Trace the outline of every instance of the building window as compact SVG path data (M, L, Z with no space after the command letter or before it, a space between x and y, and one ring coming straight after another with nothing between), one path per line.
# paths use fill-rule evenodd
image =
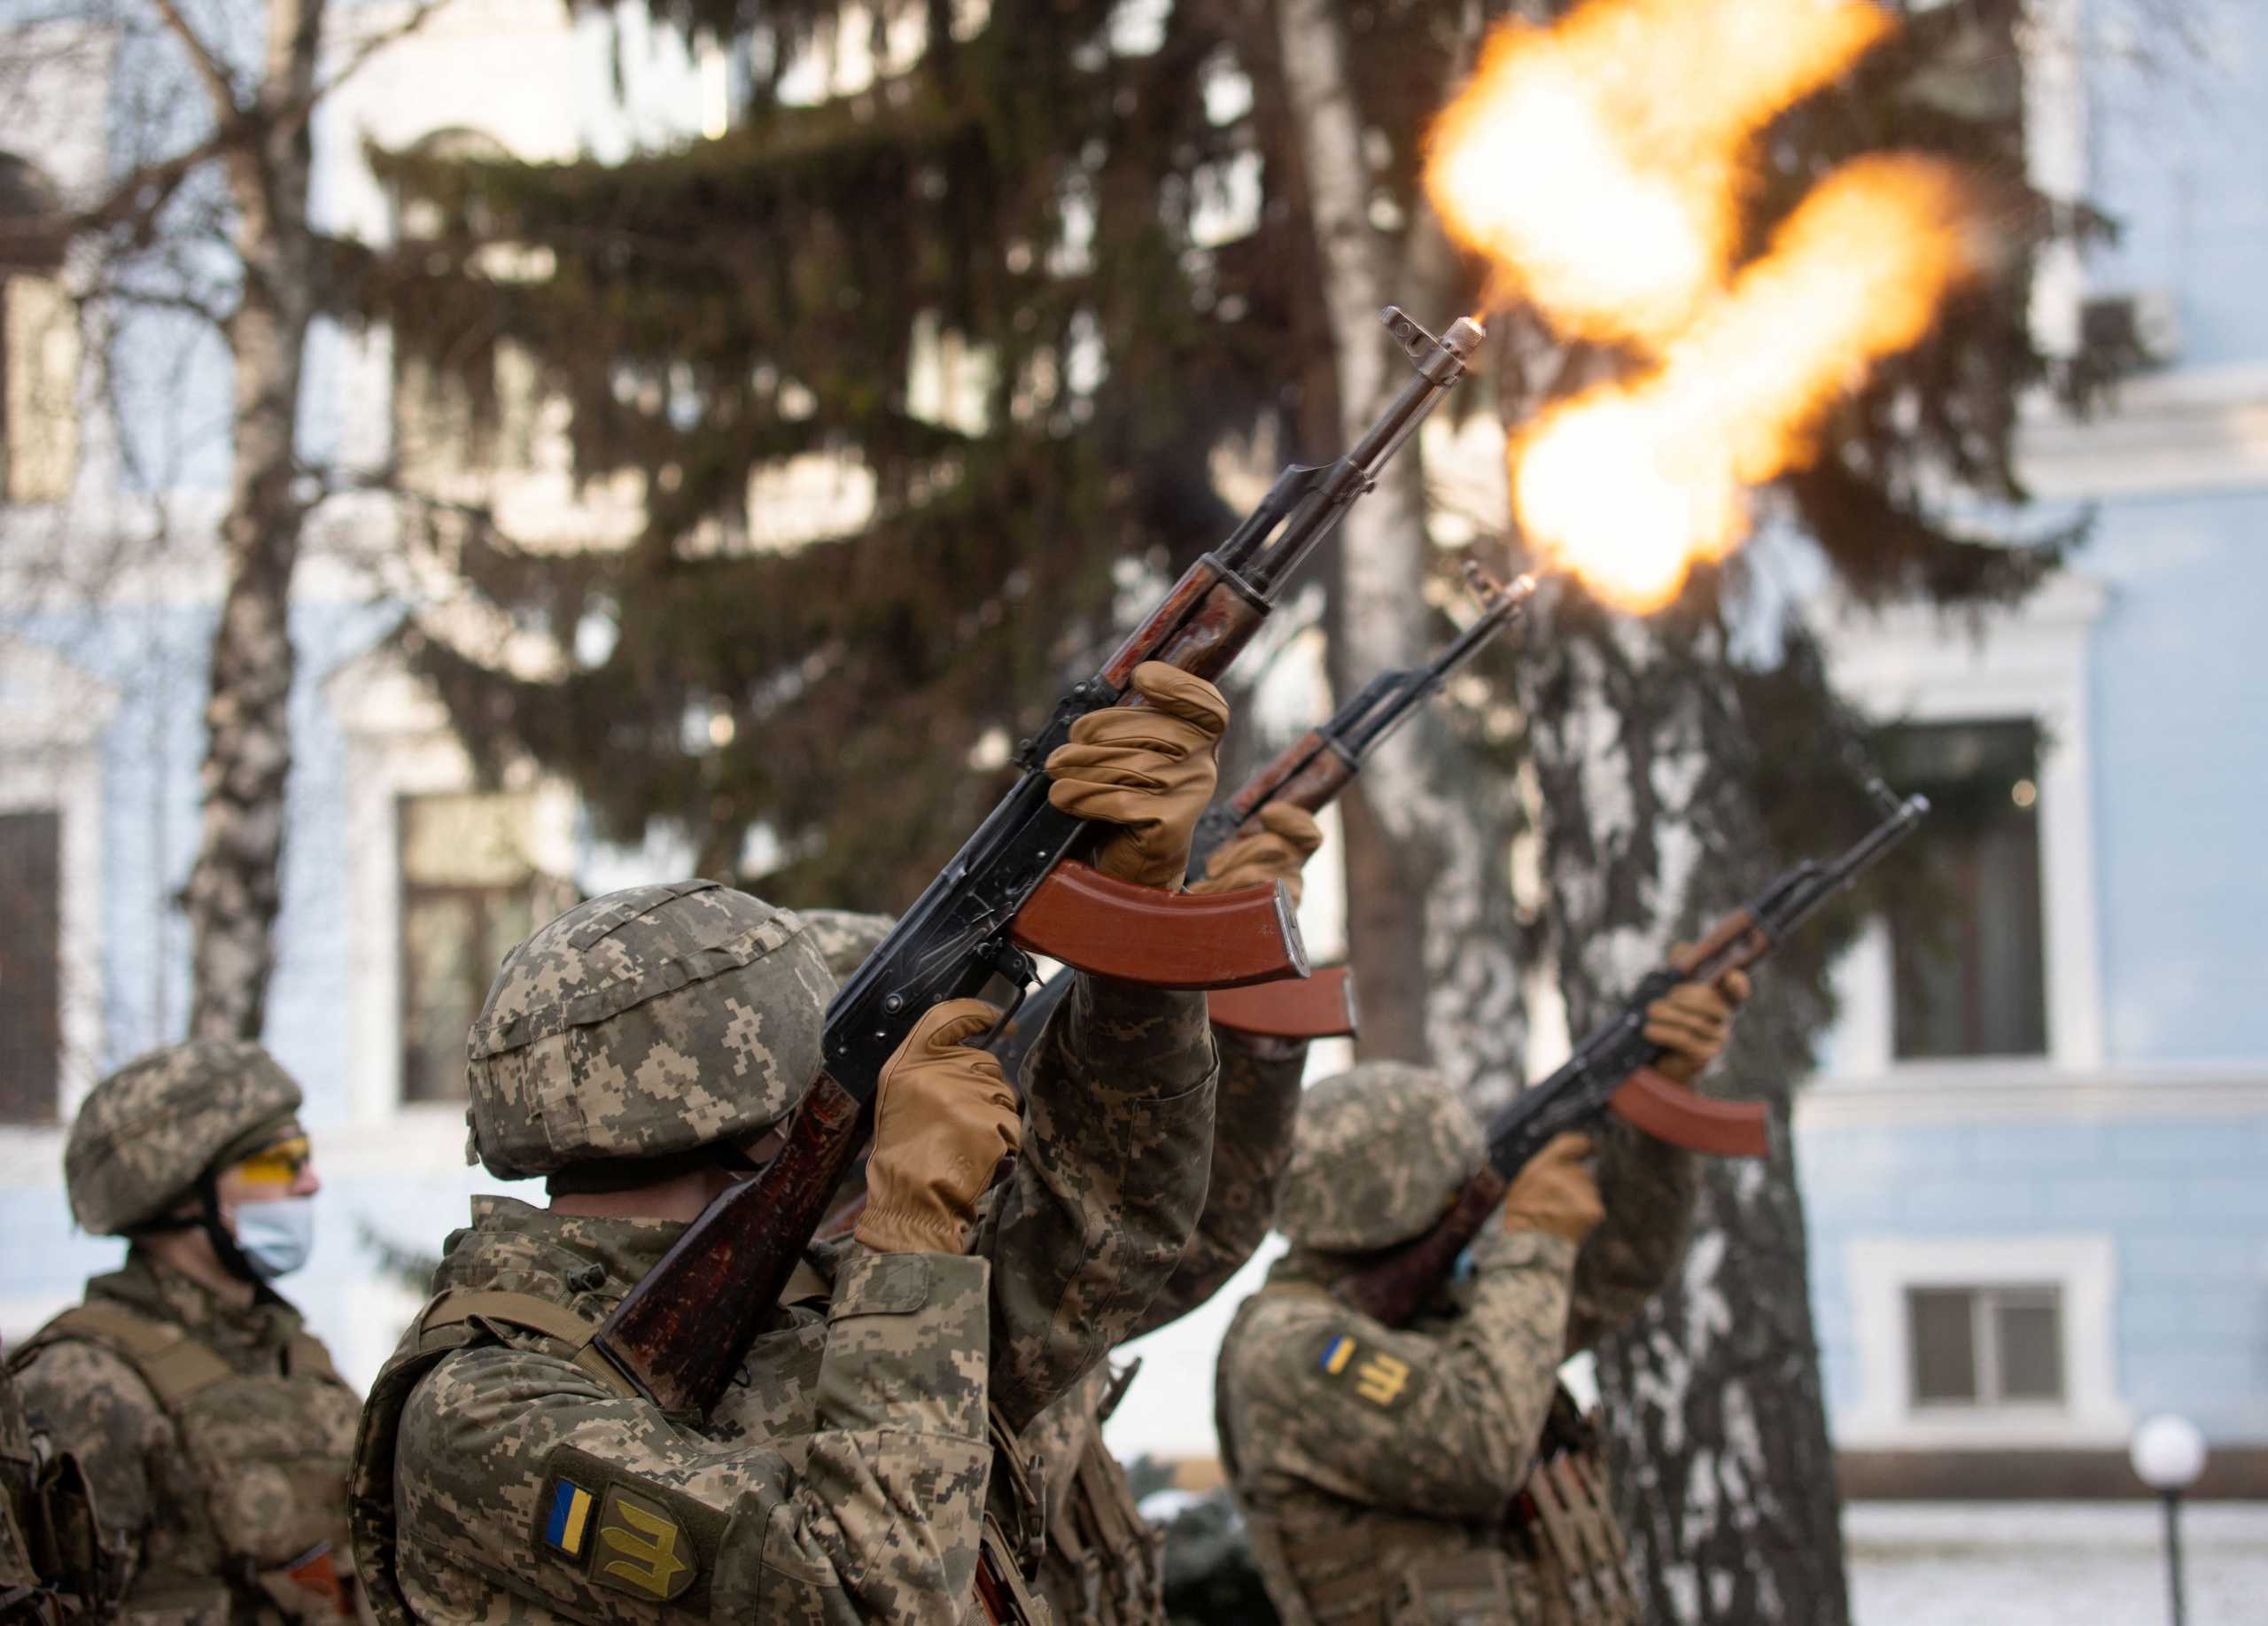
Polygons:
M403 797L399 803L401 902L401 1097L411 1101L462 1101L465 1094L465 1038L504 954L566 901L562 886L539 874L530 856L531 797L520 795L443 794Z
M50 276L12 270L0 277L0 465L4 465L4 497L11 503L54 503L67 498L77 461L77 412L78 334L76 311L60 283Z
M7 926L0 934L0 1122L19 1124L51 1123L58 1116L59 1066L61 1048L59 816L50 810L0 813L0 918Z
M1884 753L1895 783L1929 795L1933 807L1927 840L1914 844L1913 860L1920 873L1908 906L1892 912L1895 1054L1901 1059L2045 1054L2047 1034L2039 816L2039 730L2031 720L1998 720L1909 727L1897 730Z
M1907 1289L1907 1304L1914 1406L1989 1406L2008 1404L2062 1404L2065 1395L2060 1292L2054 1285Z

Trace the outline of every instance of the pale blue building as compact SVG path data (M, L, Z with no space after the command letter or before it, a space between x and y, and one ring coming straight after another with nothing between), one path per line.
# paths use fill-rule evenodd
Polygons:
M1853 1488L1992 1494L2132 1490L2123 1456L2132 1424L2159 1411L2193 1418L2214 1446L2210 1484L2268 1493L2268 869L2260 807L2268 792L2268 649L2258 629L2268 586L2268 202L2259 182L2268 119L2268 13L2240 4L2197 7L2194 55L2135 7L2078 0L2047 7L2030 70L2035 172L2049 191L2090 196L2122 223L2118 245L2048 269L2039 293L2043 331L2124 325L2153 359L2084 423L2043 410L2026 431L2023 473L2044 504L2091 506L2096 525L2063 580L1978 634L1907 616L1845 625L1834 645L1840 678L1880 715L1913 720L1915 764L1967 816L1930 838L1953 846L1973 917L1947 956L1925 968L1877 935L1840 969L1847 1014L1798 1117L1817 1311L1835 1422ZM1927 990L1932 1020L1900 1020L1901 999Z

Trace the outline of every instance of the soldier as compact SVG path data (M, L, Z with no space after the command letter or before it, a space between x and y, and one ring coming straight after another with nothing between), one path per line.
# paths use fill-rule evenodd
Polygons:
M1339 1273L1430 1228L1483 1162L1484 1136L1462 1099L1433 1072L1398 1062L1369 1062L1314 1087L1305 1097L1278 1222L1293 1245L1239 1311L1221 1350L1216 1384L1220 1445L1268 1592L1287 1626L1632 1622L1638 1617L1591 1425L1557 1389L1558 1365L1633 1311L1677 1264L1688 1233L1695 1179L1691 1157L1612 1123L1597 1136L1600 1175L1591 1173L1592 1137L1558 1136L1511 1181L1501 1214L1471 1249L1467 1269L1408 1327L1392 1330L1345 1308L1329 1292ZM1720 1051L1747 982L1736 971L1717 986L1684 983L1648 1009L1648 1037L1672 1048L1658 1070L1688 1082Z
M319 1189L307 1138L296 1119L302 1093L264 1049L239 1041L195 1041L151 1052L100 1082L79 1110L64 1150L66 1191L77 1221L90 1232L129 1240L124 1268L89 1281L83 1304L58 1317L8 1358L28 1412L60 1449L74 1456L121 1551L124 1620L246 1623L334 1618L347 1612L346 1482L359 1403L319 1342L269 1284L304 1264L312 1241L312 1199Z
M1045 1542L1036 1591L1057 1622L1097 1622L1103 1626L1163 1626L1162 1535L1141 1518L1124 1473L1102 1440L1102 1427L1135 1373L1100 1363L1034 1420L1015 1443L1021 1469L1045 1491ZM1131 1338L1169 1324L1211 1297L1253 1254L1269 1230L1293 1135L1307 1044L1215 1029L1221 1069L1204 1210L1172 1274L1124 1336ZM1311 813L1278 803L1263 810L1263 831L1231 838L1213 853L1192 892L1227 891L1283 880L1297 900L1301 868L1323 838ZM848 976L889 929L888 917L816 910L808 915L835 977Z
M996 1014L970 1000L929 1011L882 1073L866 1209L850 1236L813 1248L726 1397L706 1419L668 1418L634 1395L586 1345L587 1334L722 1186L765 1158L819 1065L822 1011L832 986L815 933L797 916L710 883L621 891L571 910L508 955L470 1037L470 1123L479 1159L500 1178L548 1177L549 1210L486 1197L448 1244L431 1300L374 1387L356 1456L355 1537L382 1620L653 1622L664 1601L721 1620L955 1621L966 1618L981 1542L1012 1555L1037 1532L981 1528L995 1436L1011 1436L1122 1336L1179 1256L1200 1207L1216 1065L1200 997L1082 979L1030 1058L1022 1113L990 1054L964 1046ZM1097 867L1137 883L1174 884L1213 782L1213 750L1227 714L1212 686L1161 665L1134 674L1149 705L1083 718L1049 764L1057 805L1121 829L1096 852ZM979 1206L1001 1158L1014 1151L1014 1173ZM1029 1488L1006 1517L1037 1527Z

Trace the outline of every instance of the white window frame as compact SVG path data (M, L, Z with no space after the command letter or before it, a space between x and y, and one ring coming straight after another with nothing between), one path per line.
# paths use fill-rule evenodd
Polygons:
M1844 1448L1875 1450L2101 1446L2123 1446L2131 1432L2133 1416L2117 1391L2113 1311L2117 1301L2116 1250L2109 1235L2062 1233L2029 1236L1863 1237L1845 1244L1860 1396L1835 1425L1836 1442ZM2064 1392L2061 1402L1916 1403L1914 1393L1907 1295L1912 1289L1992 1289L2015 1284L2048 1286L2058 1291Z
M1915 1291L1951 1293L1966 1303L1970 1326L1970 1377L1974 1389L1970 1398L1909 1396L1915 1412L1934 1415L1941 1410L1962 1412L2005 1404L2001 1392L2005 1373L2000 1353L2000 1305L2008 1298L2045 1293L2056 1316L2059 1353L2057 1377L2059 1389L2064 1382L2060 1357L2062 1311L2060 1290L2054 1283L2030 1280L1908 1289L1905 1295L1910 1362L1913 1344L1912 1299ZM2024 1404L2053 1404L2059 1412L2063 1404L2060 1396L2053 1400L2028 1401Z
M0 634L0 813L51 811L58 816L58 946L63 1050L58 1070L58 1123L54 1125L0 1124L0 1132L37 1142L33 1153L59 1148L62 1132L100 1074L103 1061L105 969L102 949L104 792L101 741L118 701L118 690L43 645Z
M445 709L431 689L389 651L377 650L346 664L325 686L347 741L347 829L351 992L349 1004L352 1062L348 1084L349 1116L360 1124L397 1122L462 1144L463 1109L460 1102L403 1101L401 1072L401 886L399 804L403 796L475 792L479 789L470 759L450 728ZM504 788L535 793L530 845L538 867L548 874L572 875L575 799L561 782L540 778L530 769Z
M1871 924L1835 969L1843 1013L1831 1041L1824 1086L1884 1077L1989 1072L1999 1078L2031 1070L2062 1075L2097 1070L2103 1061L2102 1008L2091 770L2087 643L2108 599L2101 583L2069 572L2054 577L2019 608L1987 611L1976 625L1923 608L1901 607L1874 617L1854 610L1829 629L1825 642L1836 688L1877 720L1939 724L2014 719L2036 722L2043 739L2038 781L2046 1053L2040 1059L2002 1055L1903 1061L1894 1054L1894 974L1888 930L1879 921Z

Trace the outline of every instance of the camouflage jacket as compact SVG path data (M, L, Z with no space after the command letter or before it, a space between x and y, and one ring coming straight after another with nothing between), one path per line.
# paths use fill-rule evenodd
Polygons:
M1100 1362L1107 1350L1144 1327L1153 1303L1178 1269L1207 1205L1208 1167L1200 1150L1215 1146L1215 1105L1219 1062L1202 996L1078 977L1025 1062L1023 1145L1011 1179L988 1196L974 1251L994 1261L992 1399L1010 1428L1021 1430Z
M41 1459L13 1381L4 1366L0 1366L0 1614L4 1614L6 1601L48 1584L51 1579L35 1549L34 1513Z
M1098 1365L1035 1420L1021 1442L1045 1493L1047 1543L1038 1587L1059 1622L1100 1622L1107 1626L1164 1624L1161 1535L1141 1521L1122 1470L1102 1443L1101 1429L1120 1390L1107 1365ZM1130 1337L1165 1326L1211 1297L1251 1256L1267 1234L1290 1149L1308 1046L1216 1031L1222 1066L1205 1207L1177 1267L1129 1333Z
M488 1337L445 1358L408 1396L393 1436L393 1581L418 1620L655 1622L685 1612L721 1621L952 1620L975 1569L976 1508L985 1482L986 1262L937 1255L874 1256L853 1246L836 1283L786 1309L750 1352L736 1384L706 1420L677 1420L595 1381L549 1338L492 1320ZM560 1217L509 1198L476 1199L473 1226L452 1235L434 1284L438 1292L528 1294L595 1324L663 1255L684 1228L670 1222Z
M1628 1322L1679 1268L1690 1241L1700 1172L1696 1155L1646 1134L1611 1115L1588 1132L1595 1144L1594 1170L1605 1208L1605 1218L1584 1242L1575 1267L1565 1347L1570 1354L1589 1348Z
M58 1447L77 1458L108 1532L122 1544L127 1571L121 1619L193 1622L279 1622L336 1614L336 1599L310 1591L285 1572L326 1543L339 1568L346 1560L346 1481L359 1404L295 1311L269 1293L250 1307L236 1307L135 1248L120 1271L89 1281L84 1309L60 1317L11 1356L26 1407ZM130 1318L116 1336L87 1319L121 1311ZM138 1357L128 1346L137 1337L147 1342Z
M1204 1167L1191 1151L1212 1134L1215 1055L1200 998L1082 980L1027 1063L1025 1141L1011 1177L985 1199L974 1257L873 1255L848 1241L816 1249L724 1401L699 1424L669 1418L596 1384L549 1339L509 1327L443 1360L408 1396L393 1454L395 1575L419 1619L658 1622L660 1598L718 1619L959 1621L967 1610L991 1452L985 1442L987 1400L1013 1428L1026 1423L1127 1334L1180 1256L1203 1200ZM573 1219L496 1197L477 1202L474 1226L452 1237L436 1289L532 1294L595 1323L661 1256L682 1227L659 1222ZM637 1555L597 1561L598 1545L644 1542ZM654 1544L666 1539L680 1567L662 1574Z
M1452 1289L1439 1312L1393 1331L1340 1305L1325 1289L1336 1263L1301 1250L1277 1262L1264 1288L1242 1305L1220 1350L1216 1394L1222 1451L1270 1594L1288 1626L1468 1620L1475 1626L1507 1626L1540 1618L1534 1579L1512 1533L1511 1516L1550 1407L1563 1351L1575 1247L1542 1233L1510 1233L1493 1224L1474 1247L1472 1274ZM1425 1590L1477 1565L1492 1571L1508 1606L1434 1614L1425 1604Z
M55 1452L50 1440L32 1428L10 1370L0 1363L0 1621L13 1626L50 1626L115 1610L122 1554L105 1538L74 1457Z

